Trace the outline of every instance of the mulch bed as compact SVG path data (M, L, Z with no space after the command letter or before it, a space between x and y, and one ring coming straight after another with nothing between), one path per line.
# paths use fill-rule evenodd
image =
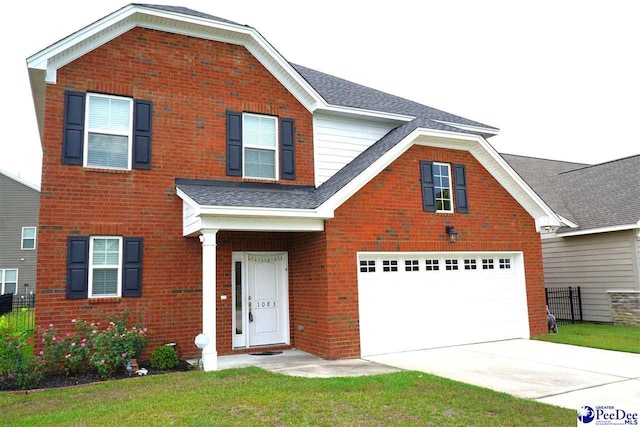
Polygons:
M97 372L90 372L80 375L73 375L67 376L63 373L49 373L45 374L41 382L35 389L27 390L21 389L17 387L15 381L11 381L6 382L0 376L0 392L4 391L13 392L32 392L36 390L74 386L112 380L121 380L130 378L127 373L118 371L112 378L106 379L102 379ZM144 368L148 370L147 375L160 375L175 372L192 370L193 368L190 364L185 361L179 361L179 364L172 370L164 371L151 369L148 363L144 362L140 364L140 368ZM137 374L133 374L132 377L137 377Z

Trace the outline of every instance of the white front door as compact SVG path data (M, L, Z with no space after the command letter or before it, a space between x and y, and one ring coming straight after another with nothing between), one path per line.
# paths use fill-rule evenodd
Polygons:
M233 253L233 274L234 292L233 296L234 314L233 321L234 325L234 348L249 347L283 344L289 344L288 293L288 260L287 253L263 252L261 253Z

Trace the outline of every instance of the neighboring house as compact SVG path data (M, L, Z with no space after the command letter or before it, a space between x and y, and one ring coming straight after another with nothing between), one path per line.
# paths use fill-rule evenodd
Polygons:
M40 190L37 186L0 169L0 294L11 294L23 296L36 291L37 233L39 210Z
M640 324L640 312L637 307L640 296L640 155L594 165L588 165L504 154L504 158L569 226L564 226L551 233L543 234L542 243L545 287L576 287L580 285L584 320L596 322Z
M217 369L217 354L294 347L331 359L528 336L546 332L540 229L561 226L561 221L485 140L498 129L287 62L254 28L184 8L131 4L53 44L27 60L44 151L39 273L47 278L39 283L37 323L69 324L71 318L89 319L126 309L146 313L153 336L150 346L175 340L183 356L198 354L193 339L201 332L210 339L202 352L205 370Z

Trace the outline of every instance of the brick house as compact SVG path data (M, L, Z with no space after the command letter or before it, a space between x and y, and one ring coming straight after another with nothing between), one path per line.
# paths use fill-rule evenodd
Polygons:
M287 62L254 28L181 7L131 4L92 24L27 59L44 154L43 159L38 271L43 280L38 285L37 324L64 323L75 317L86 319L127 309L147 314L153 335L151 346L175 340L184 356L195 354L194 337L203 332L210 340L203 352L205 370L217 368L217 355L293 347L331 359L456 344L522 337L547 331L539 230L561 226L560 220L486 141L498 129Z

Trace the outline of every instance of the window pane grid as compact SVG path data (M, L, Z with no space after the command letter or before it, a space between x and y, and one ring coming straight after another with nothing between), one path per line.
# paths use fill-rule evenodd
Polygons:
M464 262L464 269L467 270L476 270L477 268L477 264L475 259L465 259Z
M494 269L494 260L492 259L483 259L482 262L482 268L486 270L489 269Z
M441 211L452 211L451 185L450 166L446 164L433 163L433 168L434 190L435 194L436 210Z
M456 270L458 270L458 260L454 259L449 259L445 260L445 269L449 271Z
M383 272L397 272L398 270L398 261L396 260L383 260Z
M439 269L439 260L435 259L426 259L425 262L426 271L438 271Z
M375 272L375 261L373 260L364 260L360 261L360 272Z
M420 271L419 270L419 261L417 260L405 260L405 271L410 272Z

